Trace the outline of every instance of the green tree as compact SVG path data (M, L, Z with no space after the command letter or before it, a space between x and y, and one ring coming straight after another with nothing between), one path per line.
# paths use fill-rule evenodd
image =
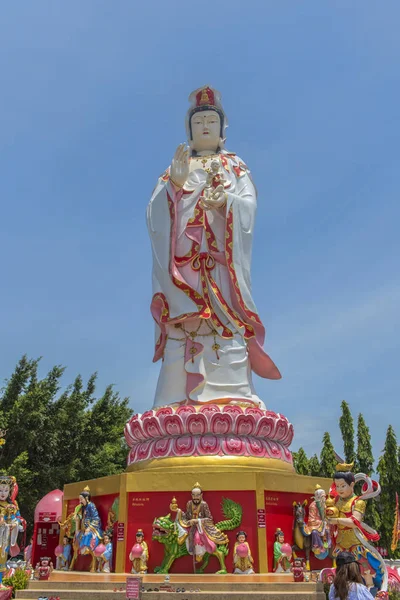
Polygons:
M345 459L347 463L351 463L355 460L354 439L354 427L353 418L348 404L346 401L342 401L341 406L342 413L339 421L339 425L342 436L344 451Z
M293 462L296 472L301 475L309 475L309 461L305 452L301 446L297 452L293 452Z
M390 548L394 520L395 504L395 498L396 492L400 492L400 468L398 458L398 449L396 436L392 426L393 425L389 425L386 436L384 450L379 460L377 469L382 490L380 498L381 518L381 525L380 529L382 546L389 550L389 555L392 555Z
M373 457L371 439L369 427L366 424L363 415L359 413L357 424L357 440L356 465L356 471L364 473L371 476L373 472L374 459ZM366 510L365 519L367 523L377 530L379 530L381 525L381 521L376 501L375 499L368 501Z
M315 453L309 460L309 474L312 476L321 476L321 467L320 462L317 455Z
M323 446L322 447L320 458L320 472L321 476L325 477L332 478L334 474L337 461L336 456L331 440L329 433L325 432L322 442Z
M357 471L364 473L370 476L373 472L373 468L374 460L372 450L371 437L369 428L366 424L363 415L359 413L357 425L357 444L356 463Z
M1 470L17 478L19 489L18 499L22 514L31 527L33 520L33 513L38 500L54 488L62 488L66 483L118 473L125 469L127 449L123 436L124 425L131 415L127 399L121 399L110 385L100 398L95 398L96 374L92 375L85 387L80 376L60 394L61 382L65 369L60 366L54 366L42 380L38 375L39 360L32 360L23 356L0 394L0 429L7 429L6 440L0 460Z

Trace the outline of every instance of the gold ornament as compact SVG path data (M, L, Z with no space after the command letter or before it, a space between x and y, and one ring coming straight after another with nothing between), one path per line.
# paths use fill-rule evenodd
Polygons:
M177 512L178 508L177 500L174 496L173 498L170 505L170 510L173 512Z
M336 465L336 472L351 472L354 466L354 462L350 463L352 464L344 464L346 463Z

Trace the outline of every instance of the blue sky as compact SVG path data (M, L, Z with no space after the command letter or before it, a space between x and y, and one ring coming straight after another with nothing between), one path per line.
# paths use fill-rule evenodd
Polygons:
M3 5L0 26L0 182L1 214L0 378L8 377L20 355L43 356L43 373L54 364L67 365L65 385L79 372L85 379L94 371L99 371L99 391L112 382L138 412L151 406L160 365L152 365L153 326L148 306L151 298L151 259L144 215L156 179L169 163L177 145L185 139L184 120L189 92L207 82L221 90L229 122L227 147L240 155L250 166L260 194L253 257L253 293L267 330L267 349L284 375L279 383L256 379L256 390L270 408L286 415L295 424L294 450L303 445L308 453L319 451L323 431L330 430L339 454L341 447L337 423L341 399L347 399L355 416L362 411L372 431L375 454L382 450L386 427L391 422L399 434L400 284L399 261L399 145L400 39L398 35L399 2L355 1L351 3L297 0L197 3L181 0L56 2L41 0Z

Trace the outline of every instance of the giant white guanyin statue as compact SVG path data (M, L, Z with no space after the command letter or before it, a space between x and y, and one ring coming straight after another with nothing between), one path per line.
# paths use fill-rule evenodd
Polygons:
M250 268L256 204L256 190L246 164L234 153L224 149L227 121L218 91L207 86L194 91L189 97L190 107L185 120L189 147L183 144L178 147L170 166L158 181L147 209L147 220L153 255L153 294L151 309L156 325L156 344L154 362L163 359L153 407L183 404L250 404L266 409L253 387L252 372L269 379L280 379L280 372L263 348L265 331L252 297Z

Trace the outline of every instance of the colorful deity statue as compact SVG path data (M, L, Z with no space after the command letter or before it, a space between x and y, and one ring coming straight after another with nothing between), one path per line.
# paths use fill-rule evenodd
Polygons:
M72 553L72 549L69 537L67 535L63 535L62 550L60 546L60 553L56 552L57 556L56 561L56 570L61 570L66 571L69 569L71 558Z
M90 572L96 572L96 558L94 551L102 539L102 528L101 521L96 506L91 500L90 490L87 486L79 496L79 503L76 507L73 514L69 516L65 522L60 525L67 531L75 529L73 545L74 552L70 566L70 570L74 569L76 560L79 553L83 555L87 554L92 557Z
M214 554L219 546L226 546L228 543L228 539L225 533L215 527L213 518L208 505L203 499L203 493L200 484L196 483L192 490L192 499L188 501L185 512L177 509L177 523L180 534L186 541L187 548L190 555L194 556L196 562L201 563L205 555Z
M290 559L292 554L291 548L289 544L285 544L284 535L283 531L279 528L275 531L274 554L274 564L273 571L278 573L290 571L291 567Z
M98 556L98 571L105 573L111 573L113 547L111 535L109 533L105 533L103 537L103 543L104 549L100 556ZM101 548L99 544L98 549Z
M234 548L234 554L233 558L234 564L234 574L254 574L253 563L254 565L254 560L252 557L250 547L247 541L247 535L245 531L239 531L236 536L236 542Z
M144 534L141 528L136 532L136 542L132 548L129 557L132 563L131 573L138 574L146 574L148 570L148 566L147 565L149 557L148 545L144 540Z
M189 147L179 146L167 171L159 178L148 207L147 220L153 255L153 294L151 309L156 325L156 343L154 361L163 360L153 407L184 403L246 403L266 408L253 388L252 371L265 378L278 380L282 375L263 349L265 330L252 297L250 272L251 254L256 208L256 191L248 168L237 155L224 149L227 119L221 103L220 93L208 85L194 91L189 97L190 105L186 120Z
M189 554L193 555L193 568L195 573L203 573L207 566L211 557L217 558L220 568L217 574L227 574L225 559L229 553L229 537L223 532L236 530L241 526L243 510L241 505L228 498L223 498L221 505L223 515L223 519L214 525L210 510L207 504L203 499L203 495L200 487L197 483L192 491L192 500L187 504L186 512L179 509L175 496L170 505L170 513L163 517L156 518L153 523L153 540L164 545L164 557L161 565L154 568L155 573L168 573L175 561ZM171 519L171 512L176 513L175 521ZM225 543L220 543L223 539Z
M26 526L26 522L21 516L16 498L18 493L18 486L15 477L2 475L0 478L0 585L2 581L4 573L7 569L6 565L7 561L8 555L15 556L19 553L19 547L17 543L19 532L25 530Z
M329 495L335 499L336 516L331 516L328 521L333 528L335 545L333 555L336 556L343 551L351 552L361 564L365 565L374 572L374 585L384 593L387 589L388 578L386 566L381 556L371 542L377 542L380 538L377 532L363 522L366 508L366 501L379 495L381 490L379 484L366 475L361 473L354 475L352 471L353 465L339 464L336 468L333 484ZM355 494L354 487L357 482L363 482L362 492L359 496ZM331 514L332 514L332 507L328 506Z
M325 559L329 554L331 546L331 539L325 511L326 509L326 492L318 484L315 489L314 499L310 504L307 523L304 528L305 535L311 535L311 549L316 557L321 560Z

